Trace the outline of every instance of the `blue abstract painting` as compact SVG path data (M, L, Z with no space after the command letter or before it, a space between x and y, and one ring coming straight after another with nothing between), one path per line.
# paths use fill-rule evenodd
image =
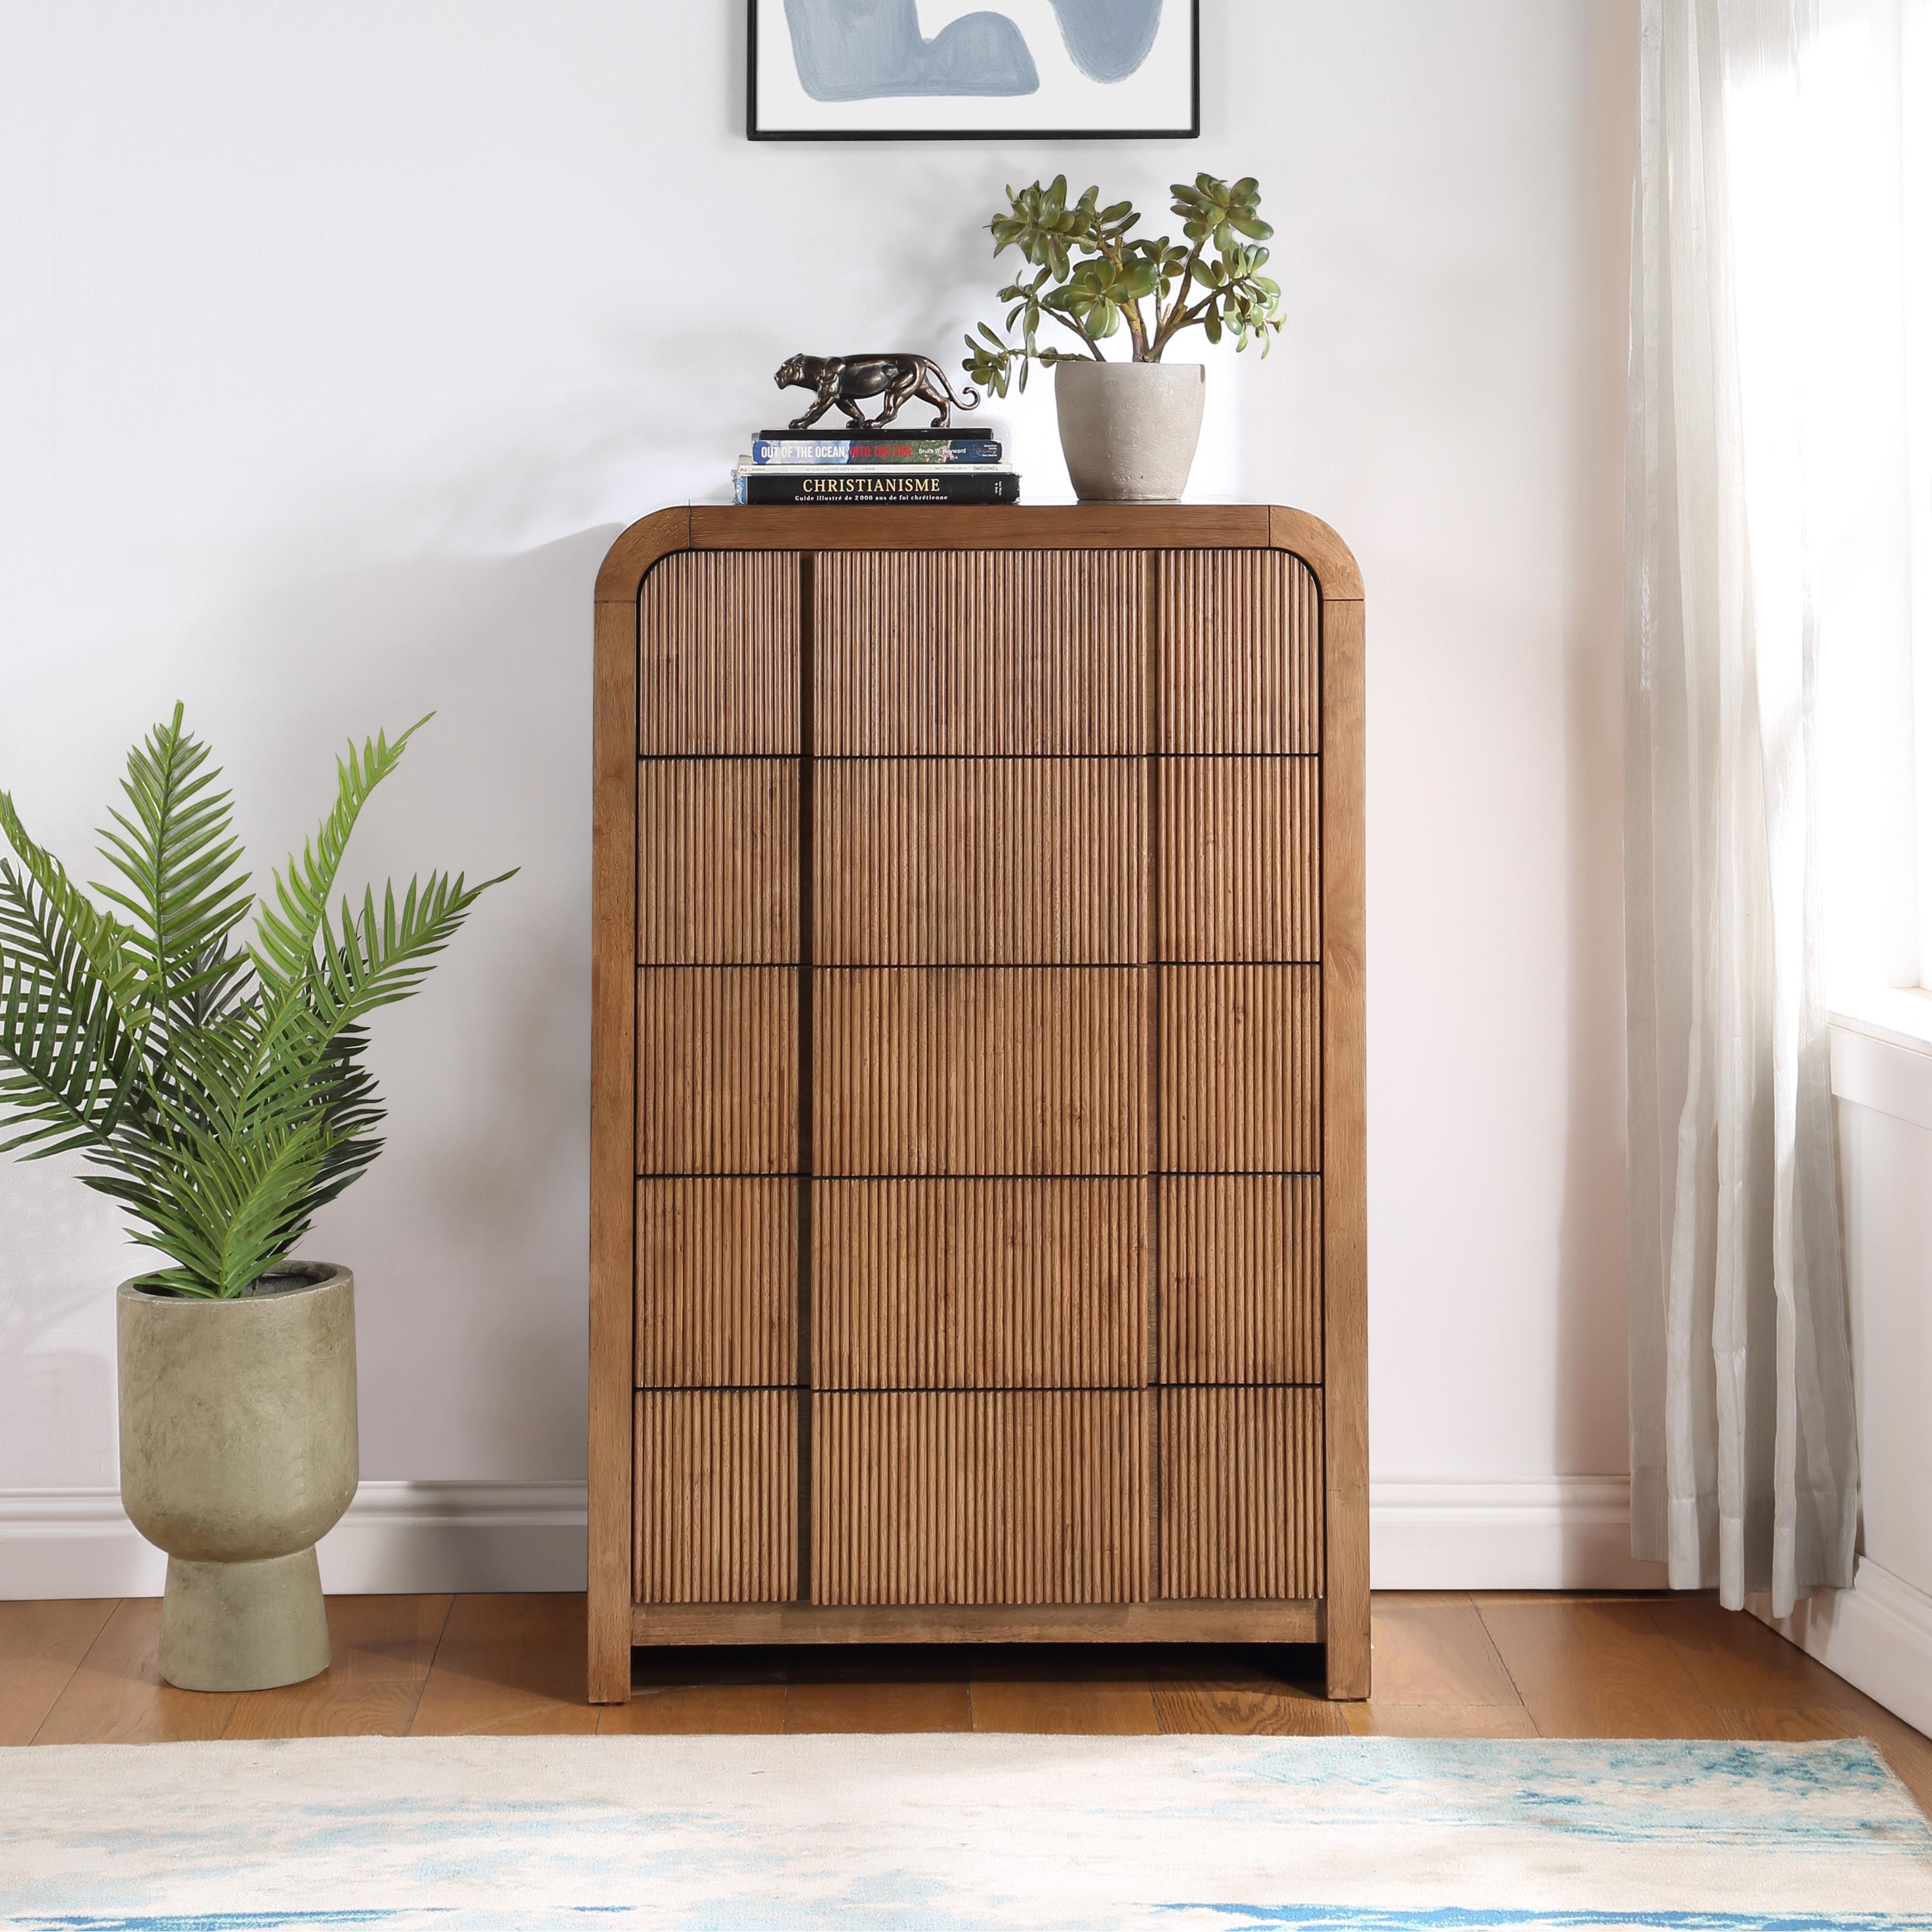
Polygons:
M1198 0L752 0L748 128L754 139L970 138L1027 133L1143 137L1198 134Z

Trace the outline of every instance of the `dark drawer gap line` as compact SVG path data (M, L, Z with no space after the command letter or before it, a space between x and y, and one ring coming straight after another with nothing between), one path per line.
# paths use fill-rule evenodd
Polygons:
M1083 1394L1135 1397L1172 1391L1226 1390L1233 1391L1324 1388L1324 1384L1318 1381L1270 1380L1207 1382L1192 1380L1130 1384L1064 1383L990 1385L813 1384L810 1391L815 1394L834 1394L860 1398L941 1396L974 1396L992 1400L1006 1396Z
M1141 748L1125 750L1063 752L912 752L903 751L818 752L812 762L824 765L951 763L1049 764L1057 763L1134 763L1158 759L1180 761L1273 763L1298 760L1318 763L1319 752L1287 751L1201 752ZM661 761L674 762L693 757L726 758L740 756L785 757L785 754L747 754L721 753L712 754L661 754Z
M830 1184L897 1182L1024 1181L1048 1184L1064 1181L1128 1182L1142 1179L1214 1178L1266 1179L1288 1178L1319 1178L1320 1169L1136 1169L1103 1172L1056 1172L1046 1174L977 1171L953 1173L860 1172L847 1174L818 1170L807 1176L794 1172L652 1171L638 1174L639 1180L808 1180Z
M799 560L800 713L798 836L799 991L797 1004L799 1222L794 1322L796 1347L794 1370L798 1383L809 1390L813 1362L814 1264L814 1043L815 1028L814 944L818 921L815 898L814 737L816 558L808 551ZM814 1491L812 1406L808 1394L796 1404L796 1591L799 1600L809 1603L814 1596Z
M850 1173L816 1172L807 1176L794 1171L653 1170L638 1173L636 1180L647 1182L698 1180L812 1180L831 1184L860 1183L949 1182L1129 1182L1141 1179L1228 1178L1232 1179L1321 1178L1322 1169L1138 1169L1130 1171L1056 1172L1048 1174L980 1172L953 1173L862 1172Z
M812 969L820 973L895 973L970 972L989 974L1006 972L1067 971L1138 973L1168 968L1179 970L1292 970L1318 968L1320 958L1256 960L1154 958L1144 961L1081 960L1036 961L819 962ZM721 962L728 970L730 962Z
M1049 970L1129 974L1150 971L1165 966L1174 968L1244 970L1250 968L1289 970L1318 965L1319 960L1248 961L1230 959L1176 959L1130 962L1094 961L945 962L893 963L818 962L813 970L821 972L964 971L986 973Z
M752 1180L801 1181L812 1178L796 1170L772 1171L768 1170L648 1170L640 1172L635 1178L640 1181Z
M808 958L788 960L727 961L639 961L638 971L665 972L694 970L796 974L811 965Z

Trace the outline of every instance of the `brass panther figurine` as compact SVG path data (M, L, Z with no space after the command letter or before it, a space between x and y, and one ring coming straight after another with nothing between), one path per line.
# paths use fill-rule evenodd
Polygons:
M963 394L955 394L936 362L917 354L877 354L831 358L794 354L776 373L778 387L799 386L815 392L814 406L789 426L795 430L810 428L835 403L851 424L875 429L891 423L899 410L915 399L926 401L938 410L932 428L947 427L952 404L966 410L977 407L981 398L976 389L965 385ZM883 397L879 413L868 420L856 399Z

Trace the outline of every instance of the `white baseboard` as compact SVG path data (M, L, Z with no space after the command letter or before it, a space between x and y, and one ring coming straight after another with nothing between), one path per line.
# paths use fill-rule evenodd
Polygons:
M585 1487L581 1482L364 1481L342 1521L318 1546L324 1588L340 1593L580 1590L585 1577ZM0 1491L0 1599L159 1594L166 1559L135 1531L122 1512L116 1488Z
M1768 1594L1750 1596L1746 1607L1821 1663L1920 1730L1932 1732L1932 1596L1870 1560L1860 1558L1850 1589L1822 1591L1800 1604L1790 1618L1773 1618Z
M1371 1488L1372 1582L1381 1588L1608 1588L1661 1586L1662 1568L1630 1558L1628 1483L1619 1477L1515 1484L1376 1483ZM371 1481L363 1484L343 1522L320 1546L325 1586L344 1593L581 1588L585 1563L584 1485L572 1482ZM0 1491L0 1598L92 1597L158 1593L165 1559L127 1522L114 1489Z
M1486 1484L1441 1481L1373 1482L1370 1486L1372 1583L1380 1589L1622 1589L1665 1588L1665 1566L1636 1561L1630 1555L1630 1484L1625 1477L1601 1477Z

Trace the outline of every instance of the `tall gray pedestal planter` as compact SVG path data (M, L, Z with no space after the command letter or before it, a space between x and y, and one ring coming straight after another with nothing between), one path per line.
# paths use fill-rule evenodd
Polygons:
M160 1642L160 1676L182 1689L230 1691L266 1688L307 1679L328 1666L329 1646L314 1544L341 1517L356 1490L358 1472L352 1275L346 1268L291 1264L253 1294L233 1300L212 1300L154 1294L127 1281L117 1292L122 1486L124 1508L138 1531L169 1554Z

